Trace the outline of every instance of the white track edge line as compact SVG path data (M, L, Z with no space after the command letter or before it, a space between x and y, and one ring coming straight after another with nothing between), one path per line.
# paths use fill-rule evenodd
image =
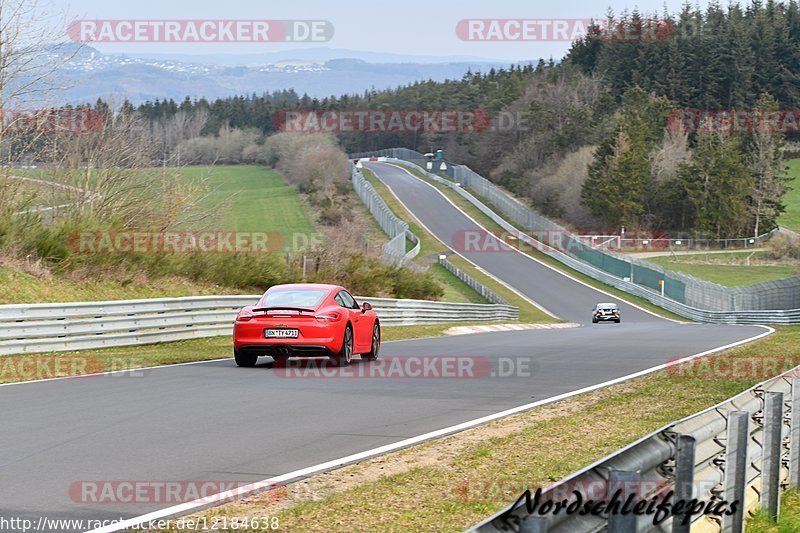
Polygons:
M315 465L240 487L234 491L239 498L255 492L270 488L279 483L283 483L304 478L314 474L357 462L468 429L538 407L646 375L686 361L728 349L760 339L775 332L774 328L764 325L758 325L768 331L755 336L673 361L601 383L520 406L406 439L393 443ZM88 531L87 533L112 533L155 520L165 519L212 505L216 502L220 504L230 500L231 494L227 491L212 496L166 508Z

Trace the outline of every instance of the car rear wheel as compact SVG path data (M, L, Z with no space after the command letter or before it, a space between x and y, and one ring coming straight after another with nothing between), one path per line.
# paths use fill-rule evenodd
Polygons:
M616 319L615 321L616 323L620 323L621 320L620 319Z
M371 351L366 354L362 354L362 358L366 360L376 360L378 357L380 347L381 339L380 325L376 322L373 328L372 338Z
M353 354L353 334L351 326L348 324L345 329L343 343L342 347L339 353L332 357L334 363L338 366L346 366L351 363Z
M592 321L592 323L596 323L598 322L597 318L593 318Z
M253 367L257 364L258 355L246 353L242 353L234 349L234 357L236 364L240 367Z

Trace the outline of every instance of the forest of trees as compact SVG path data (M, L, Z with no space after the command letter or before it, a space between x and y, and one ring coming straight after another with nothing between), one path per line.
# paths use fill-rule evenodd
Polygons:
M527 197L535 207L572 225L589 229L644 228L721 238L758 234L773 228L786 190L784 142L799 140L797 132L715 130L682 131L667 127L671 116L683 109L750 111L756 117L771 110L794 108L800 93L800 3L777 1L724 6L714 1L705 10L687 5L677 15L624 13L592 28L586 38L575 42L563 60L466 73L461 80L423 81L395 89L316 99L287 90L214 100L154 101L134 107L125 101L122 112L137 113L149 120L154 136L162 140L162 159L227 162L252 160L264 138L278 131L275 115L284 110L480 110L492 116L524 117L524 127L494 128L479 133L361 132L338 134L339 143L348 152L403 146L427 152L441 147L449 159L469 166L517 194ZM617 35L647 35L637 30L657 19L659 38L621 39Z

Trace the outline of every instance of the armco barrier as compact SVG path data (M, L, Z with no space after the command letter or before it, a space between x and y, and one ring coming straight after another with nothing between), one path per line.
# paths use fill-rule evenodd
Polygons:
M440 256L438 262L441 265L479 294L490 303L508 305L508 302L494 291L490 289L465 272L457 266L452 263L444 256Z
M729 310L718 310L694 307L673 299L669 291L665 291L666 297L644 286L618 277L532 238L529 234L518 229L465 189L458 183L423 170L416 164L400 159L392 159L390 163L400 165L424 174L428 178L448 186L471 203L509 233L528 245L554 258L577 271L628 293L641 297L662 308L689 319L702 322L736 324L800 324L800 308L741 310L745 301L753 302L752 288L744 287L728 288L707 282L687 285L686 291L692 291L693 300L711 305L720 303L719 291L712 297L702 291L705 285L718 287L720 291L732 290L725 292ZM767 288L776 293L780 293L781 299L791 305L800 306L800 292L796 284L800 277L753 285L756 289ZM669 274L678 280L683 281L695 278L674 272ZM547 221L554 228L562 228L555 223ZM523 206L511 198L508 202L515 202L521 207ZM745 291L751 296L745 296L741 291ZM657 265L652 265L658 269L665 270ZM643 262L635 260L636 265Z
M359 197L383 230L390 238L389 242L384 245L383 252L383 260L388 264L403 266L417 270L424 270L425 268L411 261L420 252L420 240L408 228L408 224L397 217L389 208L374 188L363 176L359 169L351 163L351 174L353 187ZM406 253L406 243L407 239L416 245Z
M777 509L779 487L797 486L800 481L800 381L797 367L788 373L760 384L711 408L669 425L543 489L540 503L568 498L571 503L578 497L571 492L578 490L584 499L608 499L614 490L609 478L622 476L640 490L638 498L647 500L675 489L674 503L685 480L688 486L687 496L705 502L740 501L739 512L721 518L700 514L691 518L691 531L743 531L735 525L744 520L745 514L760 506L772 513ZM608 515L584 515L561 513L530 516L523 499L470 529L479 533L529 531L544 532L585 532L606 530L610 532L689 531L689 529L672 529L672 517L654 526L653 515L629 516L610 524Z
M0 305L0 355L88 349L146 344L231 334L236 312L242 307L255 304L261 296L238 296L195 297L120 301L19 305ZM370 301L384 325L416 325L455 322L512 321L518 319L518 308L507 305L476 304L359 297L359 301Z
M384 247L384 261L393 265L400 265L419 270L424 268L411 260L419 254L421 247L421 240L409 230L407 223L395 216L372 186L363 176L356 166L351 163L353 185L357 193L386 233L392 238ZM440 258L439 263L491 303L496 304L508 305L508 302L496 293L450 262L445 258ZM405 240L411 241L414 245L411 250L405 252Z

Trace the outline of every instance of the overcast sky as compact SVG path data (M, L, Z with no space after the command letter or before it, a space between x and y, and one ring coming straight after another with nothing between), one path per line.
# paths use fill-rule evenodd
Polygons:
M148 20L201 19L310 19L330 21L335 29L335 36L327 43L300 44L296 43L97 43L93 45L105 53L139 52L200 54L205 53L252 53L321 46L391 53L442 56L465 55L512 61L542 57L560 58L569 47L569 42L471 42L458 39L455 26L462 19L572 19L604 18L608 6L618 13L626 9L638 8L641 12L662 14L665 5L672 14L678 12L684 0L638 0L634 3L623 0L596 2L589 0L410 0L382 2L378 0L307 0L278 1L264 0L140 0L130 1L88 0L39 0L40 6L68 21L78 19L144 19ZM709 2L702 0L699 5L704 6Z

